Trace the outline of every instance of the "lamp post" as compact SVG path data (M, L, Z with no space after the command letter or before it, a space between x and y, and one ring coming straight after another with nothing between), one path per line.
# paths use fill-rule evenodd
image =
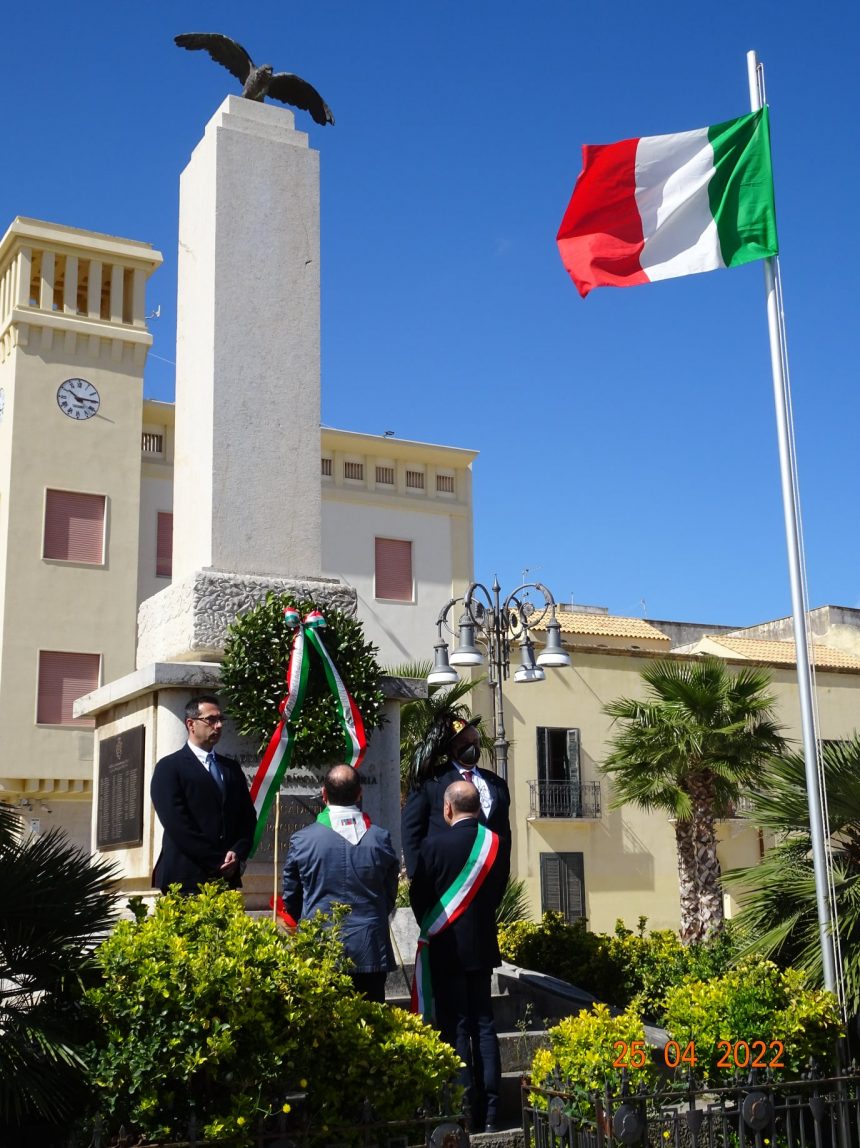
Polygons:
M536 682L545 680L544 667L561 667L570 665L570 659L561 642L561 631L556 616L556 603L549 589L540 583L524 583L502 599L499 581L495 577L491 591L478 582L471 583L462 597L451 598L440 611L437 621L438 638L434 650L434 666L427 679L429 685L453 685L460 679L454 667L483 665L484 655L479 647L485 646L493 699L494 758L496 772L506 781L509 744L505 732L502 682L509 677L511 648L515 645L519 646L521 663L514 675L514 681L520 683ZM455 632L449 621L450 612L461 601L464 609L458 621L457 646L450 655L444 630L453 637ZM530 631L541 625L548 614L550 618L546 625L546 646L536 658ZM527 596L527 591L538 591L543 597L543 603L536 605Z

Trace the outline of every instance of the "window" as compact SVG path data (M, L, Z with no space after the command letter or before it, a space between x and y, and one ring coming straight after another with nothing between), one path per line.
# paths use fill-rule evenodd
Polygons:
M376 466L375 471L375 480L378 485L394 485L395 481L395 468L392 466Z
M100 672L100 655L53 651L39 651L37 724L87 726L93 726L93 719L73 719L72 708L74 701L98 687Z
M155 432L142 431L141 453L159 455L163 454L163 434Z
M406 485L407 489L423 490L425 483L424 471L406 469Z
M436 490L440 493L449 493L453 494L455 491L455 482L453 474L437 473L436 480Z
M332 477L332 458L328 457L321 457L321 475L327 477Z
M156 566L156 577L172 577L173 514L169 512L157 512Z
M344 478L349 479L363 481L364 477L364 465L362 462L350 461L344 461Z
M542 913L553 911L562 913L569 924L585 916L583 853L542 853L540 859L541 905Z
M412 545L411 541L375 538L375 595L377 599L412 602L413 598Z
M46 495L43 558L100 565L104 562L105 496L48 489Z
M580 729L537 727L538 799L539 815L545 817L573 817L582 816L582 791L580 757Z

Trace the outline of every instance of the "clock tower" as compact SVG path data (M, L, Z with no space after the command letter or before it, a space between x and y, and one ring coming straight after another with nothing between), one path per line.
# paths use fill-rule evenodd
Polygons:
M87 843L92 776L92 720L72 717L74 698L129 671L135 660L140 500L143 369L151 338L145 324L145 285L163 257L148 244L18 217L0 241L0 739L0 801L29 802L37 819L41 803L56 813L60 802L76 799L59 819L79 842Z

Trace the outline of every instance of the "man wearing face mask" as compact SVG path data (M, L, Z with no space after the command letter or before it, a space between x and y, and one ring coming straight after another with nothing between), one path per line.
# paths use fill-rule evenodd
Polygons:
M480 716L470 719L448 712L439 716L416 755L413 765L413 784L402 813L402 844L407 874L411 880L414 874L421 844L426 837L445 832L448 827L444 817L444 794L449 784L462 780L469 782L477 789L480 801L479 820L498 834L505 847L510 848L510 795L506 781L490 770L480 768L481 742L479 730Z

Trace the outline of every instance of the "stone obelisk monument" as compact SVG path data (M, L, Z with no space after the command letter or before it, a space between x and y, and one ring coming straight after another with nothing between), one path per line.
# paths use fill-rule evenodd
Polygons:
M180 180L173 584L141 606L137 666L162 659L181 660L219 657L226 623L268 589L300 588L354 610L354 596L337 582L321 579L319 154L308 146L307 134L296 131L291 110L228 96L208 124Z
M173 580L169 587L142 603L138 616L137 670L78 701L75 714L96 718L97 797L94 804L93 843L120 864L127 890L147 890L162 831L149 801L149 782L156 761L185 742L183 707L192 694L216 690L227 627L235 617L263 599L268 591L289 592L354 614L357 595L348 585L321 575L319 158L287 109L228 96L208 124L180 181ZM393 699L386 705L387 726L375 734L361 771L370 816L396 828L399 810L399 706ZM264 903L272 890L272 862L261 850L243 879L251 903ZM228 725L219 748L253 767L258 748L242 742ZM319 793L317 777L291 778L291 790L302 799Z

